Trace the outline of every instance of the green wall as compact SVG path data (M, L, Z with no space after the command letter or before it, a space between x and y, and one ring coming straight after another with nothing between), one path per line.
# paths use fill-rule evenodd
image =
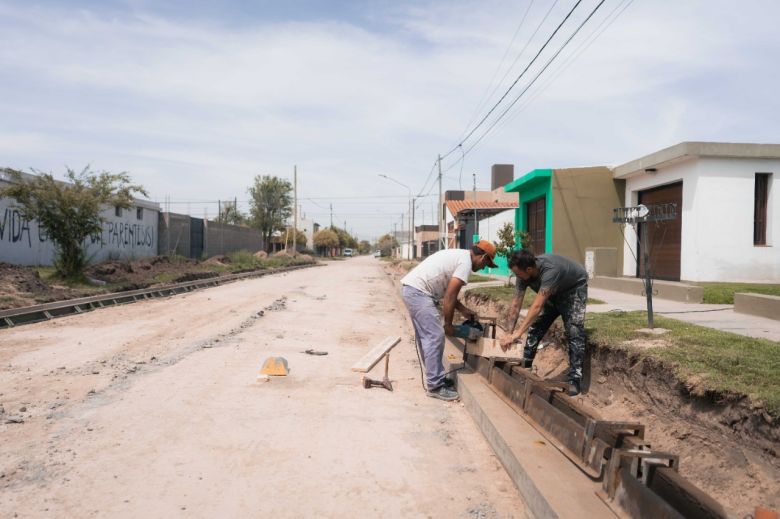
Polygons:
M533 201L543 196L545 197L545 253L552 253L553 223L552 169L535 169L522 177L505 186L505 192L518 192L519 206L515 213L515 230L527 231L526 215L528 202ZM517 247L521 245L518 240Z

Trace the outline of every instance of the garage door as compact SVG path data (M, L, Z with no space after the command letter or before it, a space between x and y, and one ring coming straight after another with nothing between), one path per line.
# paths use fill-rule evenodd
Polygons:
M683 182L673 184L639 192L639 203L646 205L652 204L677 203L677 219L653 223L640 224L639 228L640 236L644 238L644 233L648 232L651 269L652 276L657 279L676 281L680 281L681 241L682 197ZM642 238L640 240L637 248L640 252L640 263L637 270L637 276L644 276L644 254L641 248Z

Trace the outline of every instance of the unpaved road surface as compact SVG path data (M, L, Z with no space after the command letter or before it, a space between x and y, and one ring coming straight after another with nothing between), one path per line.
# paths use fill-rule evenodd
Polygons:
M444 403L424 396L410 331L392 284L374 258L357 258L300 271L245 281L175 297L110 308L0 332L0 517L403 517L486 518L524 517L524 508L517 491L461 404ZM403 339L392 355L391 373L396 392L364 388L350 366L384 337L395 334ZM264 359L275 354L287 358L291 369L290 376L260 383L255 378ZM329 351L326 357L301 353L308 348ZM380 364L371 375L380 379Z

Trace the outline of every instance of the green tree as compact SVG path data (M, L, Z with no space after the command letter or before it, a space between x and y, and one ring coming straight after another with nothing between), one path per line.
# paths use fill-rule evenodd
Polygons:
M281 231L279 235L272 237L272 243L283 243L286 247L291 249L293 245L293 236L292 227L287 227ZM301 249L306 247L307 239L306 235L303 231L297 230L296 233L296 247L301 248Z
M528 248L530 245L530 235L524 231L515 232L512 224L507 222L498 230L497 234L499 241L495 243L497 253L506 257L510 253L517 248L517 242L519 239L522 248Z
M217 222L232 225L246 225L247 216L240 212L236 206L235 202L228 201L220 203L220 211Z
M264 175L255 177L253 186L249 188L250 199L250 212L252 225L260 230L264 240L266 251L270 251L271 245L271 238L276 231L284 231L285 223L292 214L292 186L289 181L273 176Z
M381 252L381 256L388 256L392 255L393 249L399 246L398 242L395 238L388 234L387 234L379 238L377 246Z
M338 247L342 249L347 248L357 248L358 242L356 238L352 236L344 229L339 228L334 226L330 228L336 233L339 241Z
M327 255L329 250L339 246L339 239L337 233L330 229L323 229L314 234L313 241L315 246L318 251L323 250L323 255Z
M359 253L362 254L368 254L371 252L372 248L370 242L369 242L365 240L360 240L357 247Z
M68 183L56 181L51 173L44 173L34 170L35 176L29 177L15 170L5 170L13 184L0 190L0 197L10 197L16 200L19 212L25 219L36 220L55 245L55 266L58 276L69 279L79 278L87 264L85 241L88 237L101 234L104 220L100 214L102 208L106 205L129 209L133 204L133 193L148 195L142 186L132 184L129 175L125 172L114 174L104 171L97 174L86 167L79 173L67 168L66 178Z

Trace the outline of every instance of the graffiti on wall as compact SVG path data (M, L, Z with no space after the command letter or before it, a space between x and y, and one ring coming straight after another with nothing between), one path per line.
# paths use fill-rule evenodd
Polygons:
M121 221L104 221L102 233L90 236L85 241L86 246L98 244L101 248L107 245L122 248L153 248L155 244L154 237L155 229L153 225L133 224ZM0 242L15 244L19 243L32 248L34 242L43 243L49 239L46 233L35 221L31 221L23 217L17 209L5 208L0 219Z

